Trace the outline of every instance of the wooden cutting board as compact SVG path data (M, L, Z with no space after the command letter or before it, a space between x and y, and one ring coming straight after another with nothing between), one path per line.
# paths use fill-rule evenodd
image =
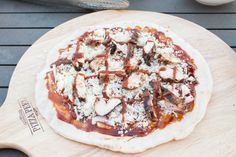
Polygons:
M33 44L22 57L17 66L11 79L7 97L3 105L0 109L0 148L15 148L20 150L33 157L47 157L54 156L58 157L91 156L130 156L130 155L118 153L79 143L68 140L53 132L37 110L34 98L34 90L36 75L43 67L48 53L52 47L75 30L83 26L109 23L133 19L132 20L153 22L165 27L169 28L188 42L202 54L209 64L213 76L214 84L214 88L212 97L207 109L206 115L190 136L183 140L170 142L159 146L142 153L133 155L134 156L190 156L236 156L236 66L236 55L230 47L212 33L197 25L186 20L169 15L151 12L135 11L103 11L90 14L76 18L65 23L48 32Z

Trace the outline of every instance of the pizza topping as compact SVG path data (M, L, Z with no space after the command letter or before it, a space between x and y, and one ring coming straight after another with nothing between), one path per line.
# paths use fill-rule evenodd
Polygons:
M137 41L137 45L140 46L145 46L148 40L153 41L155 40L155 38L152 34L147 32L143 32L141 31L139 35L139 37Z
M112 43L111 42L110 49L110 54L112 55L116 52L117 48L116 44Z
M182 84L181 87L182 96L186 96L186 95L190 94L190 90L186 85Z
M123 61L119 59L111 58L108 59L108 64L110 65L109 70L112 71L122 71L123 69Z
M104 129L108 129L106 130L112 129L112 126L110 126L106 124L101 122L98 122L96 123L98 127Z
M135 58L130 58L127 62L125 66L125 69L130 72L131 72L137 69L138 67L138 65L140 61L139 61Z
M83 65L85 61L84 54L82 53L74 53L72 60L72 64L78 72L79 70L80 72L82 65L83 67Z
M104 46L101 44L97 46L93 47L95 46L86 45L85 43L82 43L79 48L79 52L82 53L84 53L85 57L85 59L92 59L98 55L104 54L105 52L105 46Z
M77 114L77 119L82 120L86 119L85 118L90 116L94 111L94 104L95 100L93 96L92 98L89 94L88 96L87 94L86 99L75 99L75 104L76 102L77 106L75 106L75 111L78 111L76 112Z
M142 102L134 102L133 104L129 105L127 105L127 110L125 114L125 118L126 126L124 127L128 127L131 126L135 128L135 127L138 128L146 128L149 124L150 122L147 116ZM123 133L124 132L120 133L123 134Z
M165 69L161 69L159 72L160 76L164 79L169 79L175 81L182 81L180 80L184 79L185 75L183 72L183 70L179 68L175 67L171 68L169 67L165 67Z
M177 106L166 100L162 100L158 102L159 107L160 105L161 110L165 111L165 114L170 114L174 113L175 115L175 111L181 111L181 109Z
M187 95L185 98L184 103L189 103L193 101L194 101L194 97L191 95Z
M155 101L154 103L152 102L157 100L155 99L153 99L150 93L148 92L150 91L145 91L143 95L144 103L144 108L147 114L148 118L152 121L156 121L158 117L158 114L156 109L154 105L156 105Z
M162 78L166 79L170 78L168 79L173 79L174 78L173 74L174 70L172 68L168 68L166 69L165 67L165 70L161 70L159 73Z
M107 102L102 98L98 98L95 103L95 112L98 114L96 115L103 116L107 114L112 110L118 105L121 103L121 100L116 98L112 98L107 101Z
M181 62L180 59L173 55L166 53L165 53L161 55L161 60L166 63L172 63L177 64Z
M195 100L195 88L197 81L195 74L196 66L190 56L163 33L153 28L137 26L133 28L100 28L83 34L74 40L70 41L68 45L58 51L59 55L58 59L52 64L45 78L47 82L48 96L53 103L57 113L58 118L77 127L77 128L88 132L92 131L115 136L144 136L157 129L162 129L170 123L181 120L187 112L193 111Z
M104 29L98 29L94 31L93 34L92 39L96 41L104 41L106 36L106 33Z
M113 79L114 79L116 74L115 73L111 73L107 74L106 72L102 71L99 73L99 79L101 83L106 83Z
M85 99L86 97L87 91L84 80L84 76L80 74L77 74L75 81L76 85L77 96L80 98Z
M98 58L96 58L91 61L89 65L90 65L91 70L94 70L92 71L97 72L99 70L105 70L105 63L104 58L100 57Z
M128 42L131 38L128 31L122 30L117 29L117 30L114 31L110 33L110 36L114 41L119 42Z
M149 40L149 42L148 40L146 44L143 48L145 53L151 53L152 48L153 50L154 42Z
M139 87L144 83L145 79L147 76L147 75L143 73L139 73L135 72L137 73L132 73L130 77L129 75L129 78L123 82L123 88L128 89L134 89Z

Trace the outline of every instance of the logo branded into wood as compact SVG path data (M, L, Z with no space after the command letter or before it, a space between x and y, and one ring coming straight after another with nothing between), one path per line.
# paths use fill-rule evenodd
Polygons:
M43 128L38 118L38 112L36 108L32 106L31 102L26 99L27 98L21 98L23 99L19 99L18 101L20 108L19 113L19 117L23 123L24 125L28 126L29 129L32 135L33 135L39 132L44 132Z

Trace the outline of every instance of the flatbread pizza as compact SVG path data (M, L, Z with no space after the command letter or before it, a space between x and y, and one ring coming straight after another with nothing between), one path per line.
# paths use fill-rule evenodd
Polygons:
M152 23L130 22L120 22L114 24L80 28L79 30L59 44L50 52L43 70L38 74L35 92L36 103L40 112L47 121L54 131L63 136L72 140L116 151L127 153L137 153L174 139L176 140L184 138L189 135L196 125L204 116L208 102L210 98L212 89L212 80L210 72L206 62L197 50L193 48L182 39L169 30Z

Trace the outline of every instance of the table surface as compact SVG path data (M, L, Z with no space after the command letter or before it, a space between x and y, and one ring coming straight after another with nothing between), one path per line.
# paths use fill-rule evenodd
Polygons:
M7 92L10 79L16 65L19 60L26 50L42 35L56 26L66 21L79 16L92 12L93 11L79 8L47 6L11 0L1 0L0 3L0 105L4 102ZM142 10L160 12L177 16L194 22L206 28L218 36L227 43L230 47L236 51L236 1L222 6L214 7L210 7L199 4L193 0L140 0L130 0L130 7L127 9L134 10ZM0 149L0 157L27 157L24 153L11 149Z

